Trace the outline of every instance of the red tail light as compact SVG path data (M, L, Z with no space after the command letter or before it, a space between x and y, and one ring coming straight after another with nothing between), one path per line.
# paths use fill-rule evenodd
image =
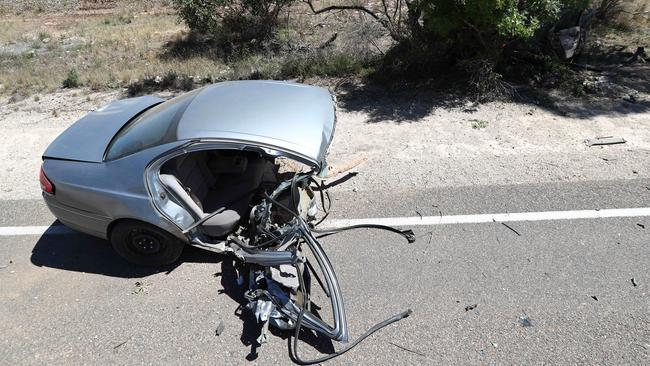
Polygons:
M54 186L49 180L45 174L42 165L41 167L39 177L41 187L42 191L43 191L50 194L54 194L55 190Z

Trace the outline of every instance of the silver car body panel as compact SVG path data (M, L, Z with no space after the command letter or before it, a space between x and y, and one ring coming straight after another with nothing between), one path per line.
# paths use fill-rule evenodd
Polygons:
M159 202L152 202L152 197L159 197L156 187L149 186L146 180L147 168L155 161L165 161L175 153L179 154L196 149L224 148L235 149L256 148L271 156L286 156L306 164L317 170L325 164L325 157L332 138L335 124L335 112L333 98L326 89L293 83L269 81L240 81L220 83L204 87L187 107L177 126L177 141L149 148L115 160L103 161L106 148L117 132L131 119L164 100L153 96L140 97L117 101L88 114L66 130L50 144L44 154L43 170L56 187L55 195L43 194L50 209L61 222L80 231L106 239L110 223L120 219L134 219L150 223L168 231L183 240L189 240L180 227L187 227L187 219L181 207L165 206Z
M178 237L185 240L185 237L178 228L156 210L153 205L145 184L144 173L147 165L158 156L183 144L183 142L175 142L142 151L124 158L102 163L94 163L53 159L44 159L43 168L47 176L55 184L55 195L43 193L45 201L52 212L61 222L75 229L98 237L107 238L109 224L119 219L133 219L150 223L168 231Z
M118 131L131 119L143 111L165 100L154 96L144 96L142 97L120 100L98 109L88 114L73 124L56 138L48 147L43 155L45 157L90 162L102 162L106 147Z
M325 156L333 135L335 123L335 107L332 95L324 88L294 83L277 81L237 81L214 84L204 88L196 95L183 114L178 124L177 133L179 140L200 139L214 139L272 146L280 150L291 151L308 159L314 165L321 166L324 162Z

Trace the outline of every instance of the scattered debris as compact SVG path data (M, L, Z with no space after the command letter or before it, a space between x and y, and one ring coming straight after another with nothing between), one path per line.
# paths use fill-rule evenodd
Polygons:
M420 218L421 221L423 217L423 216L418 210L415 210L415 212Z
M631 278L631 282L634 287L637 287L638 285L635 279L636 278Z
M10 261L5 265L0 265L0 269L2 269L6 268L11 264L14 262L12 260L8 260Z
M594 295L590 296L590 297L596 301L598 301L598 300L597 296Z
M428 244L431 244L433 234L430 230L429 232L427 232L421 235L420 237L424 237L428 235L429 237Z
M223 321L219 321L219 323L216 328L215 331L215 335L218 336L222 335L224 331L225 327Z
M388 343L394 346L403 350L423 357L427 357L426 354L413 350L410 349L392 342L390 340Z
M501 224L513 232L518 236L521 236L521 234L516 230L507 224L503 222L501 222Z
M532 322L528 315L526 314L522 314L518 319L520 324L524 327L529 327L533 326Z
M331 178L356 167L364 162L368 160L368 155L365 153L360 153L357 157L353 159L335 166L330 167L327 174L327 178Z
M145 293L144 283L137 281L139 282L135 282L135 288L134 288L132 293L135 294L141 294Z
M627 141L625 139L611 136L607 136L603 137L597 137L592 139L588 139L584 140L584 143L588 146L609 145L626 143Z
M113 347L114 351L115 350L119 348L128 342L128 339L124 341Z
M637 223L636 225L643 229L645 229L645 225L640 223Z
M471 121L471 125L472 129L483 129L487 127L489 122L482 120L473 119L469 121Z
M464 308L466 312L474 309L479 305L477 304L471 304L473 305L468 305Z

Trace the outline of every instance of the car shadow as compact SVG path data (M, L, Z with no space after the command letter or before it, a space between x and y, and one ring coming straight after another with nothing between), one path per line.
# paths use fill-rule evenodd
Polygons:
M258 356L258 350L260 346L257 341L261 328L251 311L244 308L248 301L244 296L245 286L240 286L237 282L237 262L232 258L192 247L186 247L179 261L172 265L161 267L142 267L131 264L115 253L107 240L97 238L81 233L68 230L55 221L50 227L39 239L32 250L31 261L35 266L59 269L68 271L89 273L121 278L140 278L160 273L170 273L176 268L184 263L221 263L221 272L214 274L220 276L222 288L219 292L228 296L239 304L234 315L240 318L242 322L242 332L240 340L244 346L250 346L250 352L245 358L250 361L255 360ZM328 338L303 328L299 339L320 352L329 354L335 352L332 341ZM271 329L272 334L288 341L293 341L293 332Z
M169 273L184 263L218 263L223 260L223 256L192 247L186 247L179 261L171 265L162 267L143 267L131 264L115 253L110 244L107 240L96 238L82 233L70 231L61 232L63 227L56 221L39 239L32 250L31 263L39 267L47 267L69 271L90 273L121 278L140 278L159 273Z

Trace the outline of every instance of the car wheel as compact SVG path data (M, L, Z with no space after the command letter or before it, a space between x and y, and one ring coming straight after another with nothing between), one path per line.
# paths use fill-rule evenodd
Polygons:
M110 241L115 251L130 262L138 265L151 266L161 266L173 263L178 260L184 248L185 244L180 240L169 233L159 228L149 224L140 222L125 222L117 224L111 231L110 236Z

